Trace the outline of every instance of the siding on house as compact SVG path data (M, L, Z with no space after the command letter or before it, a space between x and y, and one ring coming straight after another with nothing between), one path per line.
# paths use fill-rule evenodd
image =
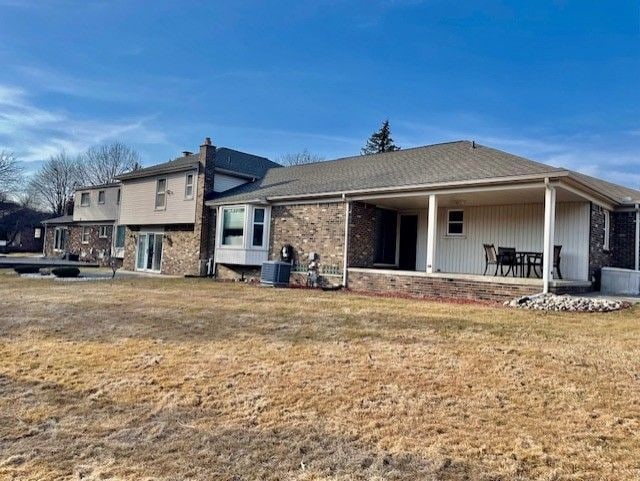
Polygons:
M495 246L514 247L519 250L542 252L543 246L544 204L521 204L513 205L464 207L465 236L459 237L446 237L447 208L440 208L438 214L438 236L436 248L436 266L441 272L482 274L485 266L483 244L492 242ZM590 204L585 202L558 203L556 211L555 244L563 246L561 254L561 268L564 279L588 281L589 237L589 220ZM418 256L418 270L426 270L426 256ZM426 210L424 216L426 220Z
M114 187L108 187L80 190L76 191L73 218L73 222L87 222L113 220L118 219L119 206L117 202L117 194L120 187L115 185ZM82 193L89 193L90 197L90 206L81 206ZM105 202L102 204L99 203L98 198L99 191L105 191Z
M216 173L215 172L213 182L213 188L214 192L223 192L244 184L248 182L246 179L244 179L224 174Z
M123 182L119 223L126 225L155 225L178 224L193 224L196 220L196 207L198 200L202 203L202 198L197 199L198 183L202 180L195 169L187 171L172 173L145 178L127 180ZM157 179L167 178L166 205L164 209L155 209ZM185 198L186 173L194 173L194 195L189 199Z

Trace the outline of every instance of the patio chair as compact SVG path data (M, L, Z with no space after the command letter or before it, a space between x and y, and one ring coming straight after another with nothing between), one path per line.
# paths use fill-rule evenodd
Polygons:
M528 257L528 270L527 275L529 278L532 268L536 277L542 277L543 259L543 255L541 252L540 254L530 255ZM554 245L554 249L553 268L557 273L558 278L562 280L563 279L561 271L561 255L562 245Z
M495 265L496 269L494 275L495 276L497 275L499 267L498 255L495 248L494 244L483 244L484 251L485 255L485 269L483 275L486 275L489 267L489 265Z
M498 261L500 265L500 271L502 276L508 276L510 272L515 276L517 269L519 265L518 259L515 248L507 247L498 247ZM508 267L506 274L504 272L504 266Z

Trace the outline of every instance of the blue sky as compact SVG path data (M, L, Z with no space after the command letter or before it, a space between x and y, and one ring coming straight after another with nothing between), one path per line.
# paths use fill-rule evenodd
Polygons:
M273 157L306 149L328 158L358 154L368 135L389 117L397 145L408 147L465 138L551 164L571 168L640 188L640 7L638 1L498 1L378 0L175 2L0 0L0 148L12 150L32 168L60 148L74 154L95 143L118 139L136 147L146 165L170 159L184 149L195 150L205 136L211 136L215 144Z

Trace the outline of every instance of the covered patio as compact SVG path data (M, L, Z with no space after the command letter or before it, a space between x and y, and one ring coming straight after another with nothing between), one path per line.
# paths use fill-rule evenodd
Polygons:
M350 213L345 265L345 281L351 287L366 287L392 283L414 293L440 292L439 286L453 287L462 291L473 288L473 297L477 297L477 290L488 289L505 295L556 291L563 292L583 292L591 289L590 256L591 198L569 185L558 182L539 182L413 192L355 196L349 199Z

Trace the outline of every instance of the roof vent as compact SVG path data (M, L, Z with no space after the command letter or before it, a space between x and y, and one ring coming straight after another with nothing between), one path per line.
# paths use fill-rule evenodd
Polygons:
M183 156L186 157L193 155L193 152L189 151L182 151Z
M472 149L475 149L476 148L476 144L474 139L472 142Z
M206 137L204 140L203 145L207 145L208 146L212 145L212 142L210 137Z

